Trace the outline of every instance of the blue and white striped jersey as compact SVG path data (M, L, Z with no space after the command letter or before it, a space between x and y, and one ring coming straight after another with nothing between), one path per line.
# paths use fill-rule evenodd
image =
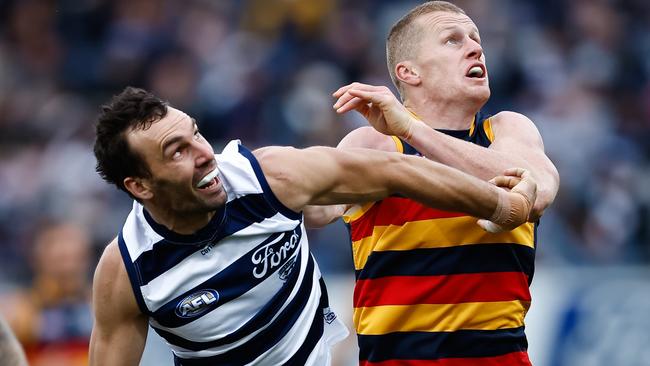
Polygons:
M206 227L191 235L173 233L155 222L140 203L135 202L118 238L120 250L138 303L142 311L149 316L151 326L171 346L177 365L324 365L330 364L330 346L347 336L347 329L329 308L326 291L319 269L310 252L301 214L292 211L280 203L272 192L255 157L237 141L231 141L220 154L216 154L220 178L228 197L227 202Z

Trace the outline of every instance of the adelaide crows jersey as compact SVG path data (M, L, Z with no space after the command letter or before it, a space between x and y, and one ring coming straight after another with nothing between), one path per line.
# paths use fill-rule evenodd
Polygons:
M535 251L535 229L533 224L527 223L511 231L494 234L483 231L476 223L477 219L464 213L435 210L403 197L393 196L357 208L345 218L349 225L356 272L356 282L354 294L354 320L360 348L360 362L361 366L426 365L460 366L465 365L530 365L524 328L524 318L531 302L529 285L533 275ZM444 133L484 147L489 146L493 138L490 120L478 114L469 130L439 130ZM421 156L417 150L398 138L394 138L398 152Z

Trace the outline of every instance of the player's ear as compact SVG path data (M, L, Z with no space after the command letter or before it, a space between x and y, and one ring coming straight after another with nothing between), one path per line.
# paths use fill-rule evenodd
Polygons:
M151 188L150 184L147 179L135 177L126 177L123 182L125 187L132 195L140 200L147 200L153 198L153 192Z
M397 79L401 82L409 85L416 86L420 84L421 80L418 69L414 63L408 60L397 63L395 67L395 74Z

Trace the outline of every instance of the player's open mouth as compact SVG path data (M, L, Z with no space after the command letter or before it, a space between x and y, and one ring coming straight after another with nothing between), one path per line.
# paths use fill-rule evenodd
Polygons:
M218 169L215 169L209 173L201 179L201 180L196 186L197 189L202 190L207 190L213 187L217 184L217 181Z
M466 74L466 77L473 78L484 78L486 73L484 66L479 64L476 64L469 68L469 69Z

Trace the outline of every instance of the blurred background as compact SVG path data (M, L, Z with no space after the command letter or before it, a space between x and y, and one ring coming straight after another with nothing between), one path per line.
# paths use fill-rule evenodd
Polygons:
M94 171L93 122L99 106L128 85L147 88L196 118L204 135L219 152L228 140L238 138L250 148L266 145L334 145L349 131L366 123L357 115L336 116L332 109L334 89L353 81L390 86L383 45L390 25L419 2L367 0L251 0L247 1L95 0L0 0L0 311L11 323L35 365L84 365L92 319L88 303L92 272L104 246L118 233L131 205L126 195L101 181ZM536 123L544 139L547 152L560 171L562 182L558 197L541 221L532 308L527 319L531 358L535 365L650 365L650 77L650 3L646 0L477 0L456 1L479 26L489 69L492 97L484 111L512 110L526 114ZM311 233L312 245L342 317L350 317L353 268L345 227L340 222ZM170 352L152 336L142 365L170 365ZM352 335L338 351L337 365L355 365L356 341Z

